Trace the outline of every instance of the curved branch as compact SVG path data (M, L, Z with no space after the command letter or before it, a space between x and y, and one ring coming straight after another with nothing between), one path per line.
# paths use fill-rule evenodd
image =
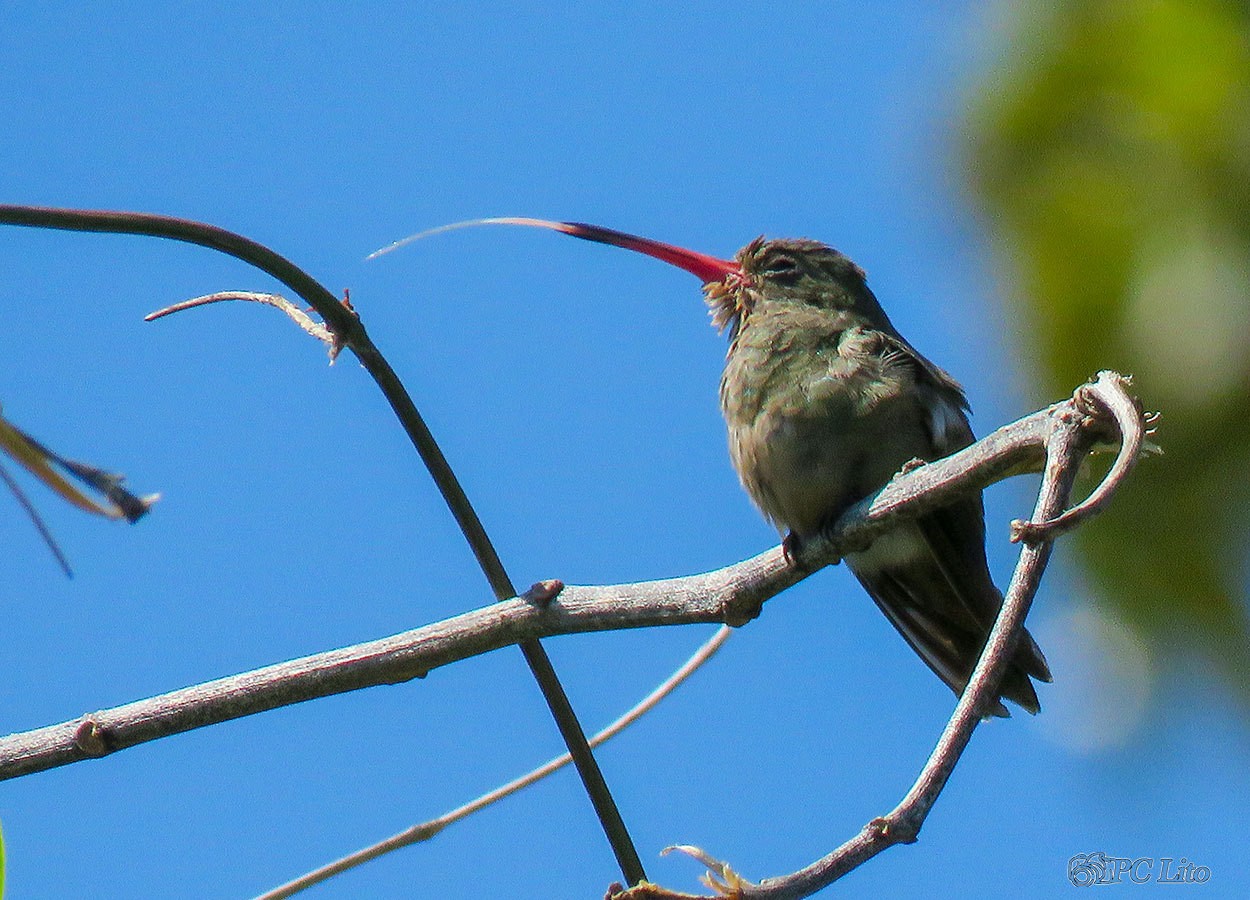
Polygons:
M1074 396L1076 406L1095 418L1100 412L1110 415L1120 436L1120 444L1116 459L1103 479L1084 501L1052 518L1012 523L1011 541L1031 542L1050 540L1076 527L1088 518L1105 508L1113 493L1128 476L1146 448L1146 422L1140 403L1125 391L1132 379L1104 370L1091 382L1078 389Z
M248 263L284 283L313 308L343 345L351 349L380 387L422 459L469 542L497 597L504 598L515 593L498 557L466 495L399 378L370 339L359 317L310 275L278 253L246 237L212 225L174 217L140 212L68 209L0 204L0 224L78 231L160 237L213 249Z
M342 344L337 336L324 325L315 321L303 311L280 295L256 292L234 291L223 291L195 297L160 309L145 316L144 320L149 322L183 311L220 302L233 301L250 302L271 306L280 310L303 331L326 345L331 363L335 361L342 348ZM346 296L342 304L350 309L349 301Z
M495 549L468 498L432 434L396 373L370 338L358 316L347 302L340 303L327 289L293 263L259 243L219 227L179 218L143 213L0 205L0 223L69 230L144 235L171 239L215 249L253 265L287 285L312 306L334 334L336 342L351 349L383 393L425 465L465 537L497 600L513 596L516 592ZM542 692L627 881L637 883L646 876L617 806L587 743L586 737L545 650L536 642L524 641L519 646Z

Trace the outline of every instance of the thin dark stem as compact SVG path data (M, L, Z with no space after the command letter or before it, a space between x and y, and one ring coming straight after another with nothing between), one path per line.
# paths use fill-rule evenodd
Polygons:
M400 379L368 336L358 316L303 270L263 245L219 227L179 218L143 213L0 205L0 223L43 228L162 237L215 249L249 263L281 281L312 306L343 343L353 351L381 389L436 484L472 550L498 601L517 594L489 537L463 489ZM542 646L536 640L522 642L521 649L555 719L626 880L632 885L645 879L645 873L622 818L569 701Z
M0 477L24 511L66 576L72 578L73 572L68 560L56 539L42 517L21 488L4 466L0 464Z

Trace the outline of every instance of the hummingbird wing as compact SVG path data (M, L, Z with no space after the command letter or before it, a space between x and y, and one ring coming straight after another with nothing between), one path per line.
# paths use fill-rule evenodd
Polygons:
M847 556L847 563L878 606L927 665L958 694L963 691L1000 609L1003 598L991 579L986 558L983 502L978 492L883 535L868 550ZM911 432L918 446L908 447L908 453L931 461L963 448L974 440L966 415L967 403L958 384L899 337L890 334L889 365L910 368L910 390L898 401L910 403ZM1041 708L1029 676L1048 682L1052 679L1044 657L1031 635L1024 630L1003 680L999 693L1033 714ZM1001 700L991 712L1003 716L1009 715Z

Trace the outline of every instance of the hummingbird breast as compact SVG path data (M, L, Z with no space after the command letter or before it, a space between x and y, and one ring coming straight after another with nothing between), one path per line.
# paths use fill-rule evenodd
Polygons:
M721 384L720 400L728 431L730 456L745 489L762 512L782 531L787 529L801 537L816 533L854 503L886 483L911 458L932 456L932 440L922 410L914 368L893 353L886 334L849 323L840 315L818 310L757 307L731 347Z
M933 460L972 442L962 391L954 380L915 351L882 316L877 320L849 311L784 301L756 302L732 342L721 383L721 406L727 423L731 459L747 492L773 524L801 539L820 533L851 505L882 487L911 459ZM931 669L957 693L963 691L1002 603L987 566L983 506L979 495L968 495L879 536L869 548L846 555L846 562L884 614ZM1051 680L1045 658L1025 631L1002 684L1001 695L1033 713L1040 707L1030 679ZM1001 701L989 710L996 715L1008 715Z

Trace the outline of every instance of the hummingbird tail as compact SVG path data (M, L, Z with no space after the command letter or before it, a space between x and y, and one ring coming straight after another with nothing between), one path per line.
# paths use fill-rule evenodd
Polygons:
M889 533L866 551L847 557L847 563L881 610L920 657L957 695L963 693L1003 601L982 561L975 572L964 571L958 576L939 560L920 533L904 531ZM1010 715L1001 700L1009 700L1033 715L1040 711L1040 704L1031 678L1050 683L1052 677L1041 650L1027 630L1023 631L1000 687L1000 700L989 712L1002 718Z

